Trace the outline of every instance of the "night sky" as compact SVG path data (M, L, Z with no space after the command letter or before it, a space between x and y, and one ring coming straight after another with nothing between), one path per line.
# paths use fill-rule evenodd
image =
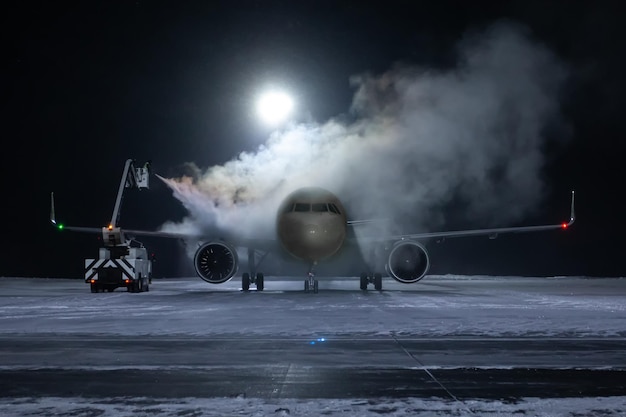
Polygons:
M490 227L489 219L504 218L497 226L547 224L568 220L570 190L576 189L577 222L569 231L502 236L497 239L467 238L428 243L432 273L443 274L626 276L623 214L625 210L623 105L626 39L618 2L522 1L497 2L397 1L365 2L285 2L261 1L199 2L87 2L72 4L17 2L3 12L4 71L3 86L2 216L6 231L0 258L0 276L82 277L84 258L97 255L99 236L57 231L48 223L50 191L55 191L57 218L69 225L100 227L109 223L125 159L152 160L153 171L167 178L185 174L189 162L202 170L236 159L242 151L254 156L273 131L259 122L254 110L255 97L265 85L280 85L296 97L298 122L321 127L331 119L352 126L362 118L372 121L377 99L388 105L389 98L367 96L367 107L360 114L356 108L359 75L380 81L402 72L398 68L419 68L419 77L447 74L463 87L463 75L453 69L459 66L459 49L494 32L493 27L512 27L532 46L547 52L558 65L554 76L529 65L539 83L538 96L549 95L552 107L534 109L544 121L537 129L543 140L536 146L542 161L529 185L520 178L528 174L521 169L510 182L498 182L499 205L482 208L479 216L466 215L477 203L461 191L461 179L437 205L439 213L404 226L407 232L430 230ZM181 221L188 213L165 184L153 177L150 190L126 194L120 224L127 228L155 230L168 221ZM193 276L191 261L185 258L183 245L176 241L151 238L142 240L158 260L153 273L158 277ZM375 185L358 187L372 201L400 207L402 203L381 194L386 184L369 177ZM488 78L485 85L523 86L525 62L522 58L514 78L497 72L501 85ZM465 161L444 159L436 168L437 175L461 171L474 156L468 152ZM454 108L464 114L483 104L478 96L454 102ZM376 164L372 175L394 181L394 172ZM417 180L397 177L397 182L431 183L426 168ZM505 216L521 203L515 197L531 203L526 211ZM521 58L506 48L499 57L505 60ZM423 150L408 148L388 150L406 154ZM424 169L420 158L415 158L415 169ZM505 172L513 157L497 168Z

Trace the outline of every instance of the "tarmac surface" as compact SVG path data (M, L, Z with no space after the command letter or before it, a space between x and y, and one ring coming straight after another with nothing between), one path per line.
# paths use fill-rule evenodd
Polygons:
M2 363L6 365L0 372L0 391L3 396L122 396L127 395L169 398L192 396L279 398L343 398L398 397L489 398L605 396L620 395L626 392L626 370L624 366L626 339L532 339L482 340L458 338L417 340L413 339L377 338L343 339L311 342L303 339L217 339L194 337L48 337L20 338L3 337L0 341ZM485 355L508 358L513 365L507 369L466 367L464 363L476 363L476 357ZM551 367L556 356L561 364L569 362L573 367ZM524 363L523 367L514 366L516 362Z
M385 281L384 291L359 291L357 281L333 280L320 283L320 294L303 294L300 282L266 280L266 292L242 293L235 281L221 287L211 286L195 278L154 281L149 293L131 294L119 289L112 293L90 294L88 286L79 280L0 278L0 398L46 397L110 398L115 397L307 399L324 398L438 398L460 402L468 399L573 398L623 396L626 392L626 279L471 277L426 277L423 283L408 286Z

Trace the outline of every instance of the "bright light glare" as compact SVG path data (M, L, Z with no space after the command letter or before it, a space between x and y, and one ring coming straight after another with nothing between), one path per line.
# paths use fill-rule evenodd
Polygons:
M258 111L259 115L264 122L271 125L276 125L286 120L293 109L293 101L287 94L279 92L266 93L261 97L258 103Z

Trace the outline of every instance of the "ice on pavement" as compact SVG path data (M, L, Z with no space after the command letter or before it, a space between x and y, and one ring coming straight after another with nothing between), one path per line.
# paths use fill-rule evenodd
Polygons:
M221 285L210 285L196 278L154 280L149 293L131 294L119 289L112 293L90 294L88 285L78 279L0 278L0 335L57 336L104 335L121 336L309 337L313 334L338 337L344 335L382 337L511 337L626 338L626 278L550 277L426 276L418 284L406 285L385 279L382 292L358 290L358 279L320 279L320 294L307 294L302 291L303 281L266 278L264 293L242 293L237 279ZM10 398L0 396L0 416L224 416L228 415L249 416L474 416L481 415L504 416L530 415L539 416L578 416L582 415L623 416L626 409L626 396L591 398L521 398L514 401L477 399L459 401L436 398L271 399L238 397L161 399L128 396L91 398L77 397Z
M79 397L71 398L47 398L34 398L0 399L0 416L69 416L78 417L97 416L102 417L183 416L208 417L243 416L257 417L268 416L296 416L300 417L335 416L379 416L383 415L392 417L425 416L515 416L524 415L557 417L562 416L588 416L621 417L626 409L626 397L541 399L537 398L525 398L514 402L473 400L459 401L443 401L439 399L370 399L262 400L241 398L184 398L174 401L170 399L163 401L153 398L112 398L88 399Z
M329 335L353 334L434 337L446 336L537 337L626 337L626 278L556 277L552 278L464 276L426 276L418 284L406 285L385 279L383 292L358 290L358 279L320 280L320 294L303 293L303 281L276 280L266 276L265 292L240 292L240 283L235 280L219 285L208 284L198 278L166 279L154 280L149 293L131 294L120 288L112 293L91 294L87 284L78 279L0 278L0 333L58 334L181 335L308 337L312 334ZM115 316L123 316L125 320L116 320Z

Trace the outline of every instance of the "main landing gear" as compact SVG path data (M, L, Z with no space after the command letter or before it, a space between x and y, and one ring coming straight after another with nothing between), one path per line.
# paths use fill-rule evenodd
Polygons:
M264 275L261 273L257 273L252 276L247 272L242 274L242 291L249 291L250 287L250 284L255 284L257 291L264 291Z
M249 292L251 284L255 284L257 291L264 291L264 274L256 272L258 268L269 252L258 251L250 248L248 250L248 264L252 272L250 273L247 272L242 274L242 290L245 292ZM261 254L260 258L257 263L257 254Z
M375 290L380 291L382 290L382 274L378 273L374 273L374 275L369 277L367 273L362 273L360 277L360 290L367 290L368 284L373 284Z

